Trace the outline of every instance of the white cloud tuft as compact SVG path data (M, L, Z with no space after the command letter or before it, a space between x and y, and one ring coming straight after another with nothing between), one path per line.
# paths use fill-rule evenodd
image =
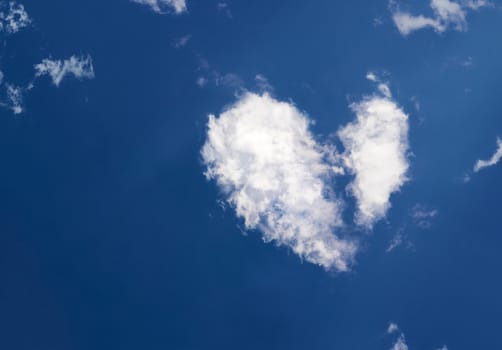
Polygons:
M343 158L345 165L356 177L349 187L358 202L358 211L355 222L370 229L375 222L383 218L390 207L390 195L400 189L407 180L406 174L409 166L406 154L408 149L408 117L390 97L390 90L386 84L380 83L379 89L384 96L371 96L358 103L352 104L351 108L357 114L357 120L341 129L338 134L345 148ZM380 85L385 85L386 89L381 88Z
M266 242L273 241L279 245L288 247L299 256L312 263L342 271L349 269L357 248L355 243L341 238L333 232L342 225L341 212L342 204L330 190L332 170L325 148L315 141L309 130L310 120L292 104L275 100L267 94L246 93L238 102L230 107L218 117L210 115L208 125L207 140L201 152L203 161L207 167L206 177L216 181L239 217L243 218L247 229L260 229Z
M70 58L63 61L59 60L45 59L40 63L34 66L36 71L36 77L48 75L52 78L54 85L59 86L62 80L68 75L72 75L78 79L85 79L83 78L91 79L95 77L91 56L83 57L71 56Z
M394 23L402 35L406 36L413 32L421 29L430 28L434 29L436 32L441 33L451 27L458 31L463 31L467 29L467 25L466 18L468 10L476 10L483 7L492 5L488 1L482 0L466 0L461 2L457 2L449 0L431 0L430 5L433 11L434 16L430 17L419 15L413 15L405 11L401 11L397 5L395 0L390 0L389 3L391 10Z
M483 169L489 167L496 165L499 162L502 157L502 139L498 138L497 139L497 149L496 151L489 160L478 160L475 165L474 168L474 172L478 172Z
M405 335L401 334L392 347L391 350L408 350L408 346L406 343Z
M12 1L9 4L7 12L0 11L0 31L4 30L8 34L12 34L16 33L23 28L29 26L32 22L30 18L23 5Z
M395 323L391 322L388 327L387 332L388 334L392 334L398 331L399 329L398 325Z
M187 11L186 0L131 0L132 2L148 6L156 13L163 14L172 11L177 14L180 14Z
M8 108L16 115L20 114L24 111L23 102L23 88L15 86L11 84L6 84L6 93L7 101L1 103L4 107Z

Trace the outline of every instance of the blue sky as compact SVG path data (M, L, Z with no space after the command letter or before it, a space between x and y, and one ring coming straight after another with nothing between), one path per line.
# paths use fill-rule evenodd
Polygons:
M0 173L0 348L29 350L146 349L232 349L447 350L502 349L499 333L502 302L499 211L502 147L502 41L502 4L497 0L417 0L289 1L186 0L52 1L0 1L0 158L3 164Z

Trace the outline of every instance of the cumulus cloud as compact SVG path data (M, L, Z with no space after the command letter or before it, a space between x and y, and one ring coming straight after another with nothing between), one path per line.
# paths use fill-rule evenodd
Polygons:
M69 59L61 60L44 59L41 63L35 65L36 77L47 75L49 75L53 81L54 85L59 86L62 81L66 76L71 75L78 79L91 79L95 77L91 56L84 57L82 56L71 56Z
M367 97L360 102L350 105L356 116L356 120L339 130L338 135L345 148L342 158L346 167L356 177L349 186L351 193L355 196L358 206L358 210L355 222L370 229L376 221L384 218L391 205L390 198L393 193L399 190L407 180L407 172L409 165L407 157L408 143L408 117L392 98L388 85L378 80L381 94ZM373 80L374 76L370 74L369 79Z
M8 34L12 34L16 33L25 27L29 26L32 22L27 12L22 4L18 4L14 1L10 1L7 8L4 3L0 3L0 22L0 31L4 31Z
M162 14L174 11L174 13L179 14L187 11L186 0L131 0L132 2L148 6L156 13Z
M215 180L238 216L243 218L246 229L257 229L262 232L265 241L288 247L301 258L329 269L344 271L349 269L357 248L357 244L340 236L336 231L342 224L342 203L331 190L333 171L330 159L333 155L333 150L316 142L309 129L311 120L290 103L278 101L266 93L262 94L247 93L218 117L211 115L208 122L207 140L201 152L203 161L207 168L205 177Z
M477 160L474 167L473 171L476 173L485 168L490 167L495 165L499 162L502 157L502 139L498 138L497 139L497 149L490 159L486 160Z
M443 32L450 28L459 31L463 31L467 29L467 23L466 18L468 10L476 10L482 7L491 5L488 1L482 0L469 0L458 2L450 0L431 0L430 5L433 12L433 17L421 15L414 15L400 9L395 0L390 0L389 5L391 9L393 21L400 33L404 36L406 36L413 32L421 29L430 28L439 33Z

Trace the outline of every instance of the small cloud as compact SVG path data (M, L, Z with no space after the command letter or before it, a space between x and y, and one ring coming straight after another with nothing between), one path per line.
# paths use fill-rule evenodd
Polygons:
M438 214L440 212L436 209L431 209L426 206L422 204L416 204L412 209L410 214L415 224L419 227L423 229L428 229L431 227L432 221Z
M460 62L460 65L464 67L471 67L473 64L473 58L470 56Z
M224 1L219 1L217 4L217 6L218 10L222 12L229 18L233 18L233 15L230 9L228 2Z
M367 79L370 81L374 82L378 82L379 80L379 79L375 73L370 71L370 72L367 73L366 78Z
M495 152L491 157L490 159L486 160L479 160L475 163L473 171L476 173L483 169L496 165L500 160L502 157L502 140L499 138L497 138L497 148Z
M431 28L437 32L442 33L451 28L458 31L465 31L467 28L467 11L474 10L491 5L488 1L480 0L470 0L458 2L447 0L431 0L430 5L433 12L433 17L421 15L413 15L406 11L402 11L398 5L396 0L390 0L389 5L394 23L401 34L406 36L418 30L427 28Z
M381 18L383 17L375 17L373 20L373 26L376 27L381 26L384 22L385 21Z
M401 334L395 342L392 347L391 350L408 350L408 344L407 346L406 340L404 334Z
M201 88L202 88L206 86L208 82L207 78L203 77L198 77L196 81L196 84Z
M69 59L61 60L44 59L41 63L35 65L36 77L48 75L52 78L54 85L59 86L62 81L66 76L71 75L78 79L91 79L95 77L91 56L84 57L72 56Z
M178 49L181 48L185 47L188 43L192 36L189 34L184 36L183 36L174 41L174 47Z
M409 163L407 157L408 147L408 117L391 97L391 93L387 83L381 83L379 78L373 73L368 73L367 78L372 81L379 82L378 89L383 96L375 95L364 98L360 103L352 103L351 107L356 115L356 120L338 131L338 135L345 149L342 157L345 167L356 177L349 186L349 190L356 197L358 210L355 221L360 225L370 228L379 220L385 217L388 210L391 206L390 201L391 195L399 190L408 179L407 174Z
M388 327L387 332L387 334L392 334L400 330L399 329L399 328L397 324L392 322L391 322Z
M243 80L237 75L233 73L228 73L221 76L217 74L215 82L216 86L223 86L232 88L237 89L241 88L244 84Z
M388 328L387 333L388 334L390 335L397 334L397 336L390 350L409 350L409 348L406 342L406 338L404 333L400 332L399 328L397 324L391 323ZM442 348L437 348L437 350L448 350L448 349L445 344Z
M16 33L22 29L31 25L32 21L30 18L23 5L17 3L13 1L9 1L8 9L4 9L6 4L0 3L0 12L0 31L4 31L8 34L12 34Z
M21 87L6 83L5 86L5 98L0 102L0 106L11 110L13 114L17 115L23 113L24 109L23 101L24 99L23 92L24 94L24 89Z
M150 7L154 12L161 14L169 13L174 11L175 14L179 14L183 13L187 11L187 6L185 0L130 0L130 1Z
M389 243L388 247L386 249L386 253L390 253L391 252L395 249L403 244L404 240L402 233L397 233Z
M419 98L416 96L412 96L410 99L413 104L414 107L417 112L420 112L421 108L421 106Z

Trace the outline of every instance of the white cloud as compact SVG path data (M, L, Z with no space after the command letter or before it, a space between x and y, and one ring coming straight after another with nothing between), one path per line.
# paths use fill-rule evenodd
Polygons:
M493 6L493 3L489 1L485 0L464 0L463 3L464 6L471 9L476 10L483 7Z
M9 109L16 115L20 114L24 111L23 100L23 88L15 86L11 84L6 84L6 102L2 102L1 105Z
M392 334L398 331L399 329L398 325L395 323L391 322L388 327L387 332L388 334Z
M399 329L398 325L394 323L390 323L389 328L388 326L387 334L394 334L399 333L390 350L408 350L409 348L406 342L406 338L404 333L399 331ZM439 350L448 350L447 346L445 344L443 347L436 349Z
M379 89L383 96L376 95L365 98L361 102L352 104L351 107L358 119L339 130L338 135L345 147L345 151L342 156L345 165L355 177L354 181L349 186L351 192L355 197L358 203L358 211L355 222L370 229L375 222L385 217L390 205L390 196L399 189L407 180L406 174L409 167L407 156L408 144L408 117L390 96L390 90L386 84L380 82Z
M215 78L215 82L216 86L223 86L235 89L237 90L243 87L244 83L242 79L237 75L233 73L229 73L222 75L218 74L220 73L214 72Z
M184 36L183 36L177 39L174 44L175 48L181 48L187 45L192 36L189 34Z
M198 77L196 81L196 84L201 88L205 87L207 85L208 81L208 79L204 77Z
M72 56L69 59L61 60L44 59L41 63L35 65L36 77L48 75L52 78L54 85L59 86L61 82L66 76L71 75L78 79L91 79L95 77L91 56L84 57Z
M166 13L172 11L177 14L180 14L187 11L186 0L131 0L132 2L148 6L155 12L161 14Z
M392 347L391 350L408 350L408 345L406 344L406 340L404 334L401 334L395 342Z
M4 31L8 34L12 34L16 33L25 27L29 26L32 22L30 18L23 5L12 1L8 5L8 9L6 9L6 12L0 10L0 31ZM0 3L0 9L6 6L2 3Z
M309 130L310 120L292 104L278 101L266 94L247 93L218 117L210 115L208 125L207 140L201 152L203 161L207 167L206 177L216 181L229 202L235 209L238 216L244 219L246 229L260 229L265 241L288 247L299 256L312 263L342 271L348 270L358 247L354 242L342 238L334 231L342 225L341 211L343 206L330 189L333 174L329 156L332 152L316 142Z
M391 252L395 249L403 244L404 240L403 234L401 233L399 233L395 235L389 243L388 247L386 249L386 253L390 253Z
M477 160L477 161L474 167L474 172L478 172L483 169L489 167L496 165L500 160L502 157L502 139L498 138L497 139L497 149L490 159L488 160Z
M433 16L429 17L422 15L414 15L405 11L401 11L395 0L390 0L389 3L391 10L394 23L402 35L406 36L413 32L421 29L430 28L434 29L436 32L441 33L451 27L458 31L463 31L467 29L467 25L466 18L468 10L476 10L482 7L491 5L488 1L482 0L468 0L460 2L456 2L451 0L431 0L430 6L433 11Z
M416 204L411 211L411 216L415 224L419 227L423 229L427 229L431 227L432 219L436 217L439 212L437 209L431 209L426 206L422 204Z

